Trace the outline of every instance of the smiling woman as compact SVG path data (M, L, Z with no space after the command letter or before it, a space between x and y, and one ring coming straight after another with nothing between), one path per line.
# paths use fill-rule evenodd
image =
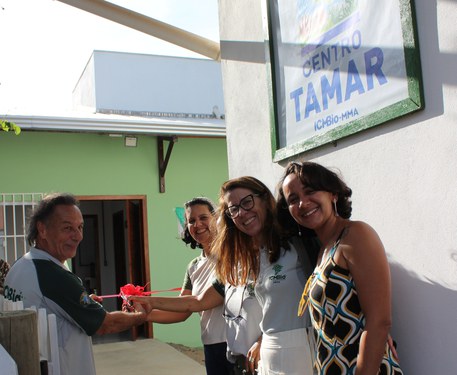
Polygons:
M276 203L273 196L265 184L253 177L247 176L226 181L220 188L219 211L226 213L218 219L218 227L214 248L218 259L217 272L223 282L236 286L245 285L248 279L255 280L254 292L262 308L262 319L260 323L262 334L259 340L253 344L247 354L249 369L252 373L267 374L275 373L300 374L312 374L311 357L306 328L309 323L307 319L297 317L298 297L311 270L311 263L299 255L298 249L304 248L286 240L280 229L276 217ZM306 257L306 253L301 254Z
M212 254L212 242L215 232L215 209L212 202L208 198L202 197L196 197L185 203L185 228L182 234L182 240L193 249L197 248L202 249L202 253L190 262L186 271L180 295L184 303L184 296L199 295L212 286L212 282L215 278L215 260ZM205 364L207 375L228 375L232 366L226 356L227 349L225 327L221 299L220 297L212 308L200 309L201 338L203 343L205 356ZM148 314L148 321L158 323L174 323L184 321L191 315L192 311L175 312L164 309L155 309Z
M315 366L319 375L386 374L401 375L402 371L394 354L388 344L388 336L391 323L391 305L390 272L383 245L374 229L364 222L350 220L352 203L350 199L352 191L336 173L318 164L311 162L289 164L279 186L279 207L283 212L282 217L290 216L296 221L296 225L312 231L316 234L321 245L318 255L317 265L304 288L299 309L300 316L309 310L316 340L316 349L314 355Z
M222 287L214 285L199 296L169 297L129 297L132 301L144 305L147 309L158 308L181 312L200 311L220 304L225 301L224 315L227 321L227 330L228 352L235 363L235 374L260 374L285 373L289 375L312 374L311 356L307 333L309 320L297 316L299 296L311 271L312 265L308 259L303 242L299 239L284 238L276 218L276 203L274 197L265 184L253 177L247 176L226 181L220 189L218 210L221 214L217 221L217 229L211 253L217 260L216 271L219 282L225 289L225 293L217 291Z

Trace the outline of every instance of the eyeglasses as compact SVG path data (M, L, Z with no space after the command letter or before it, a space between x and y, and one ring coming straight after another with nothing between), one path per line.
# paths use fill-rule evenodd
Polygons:
M258 197L260 195L256 194L250 194L245 197L241 199L238 205L233 205L229 207L225 210L225 214L232 219L237 217L239 215L240 209L241 208L246 211L248 211L252 209L255 205L254 197Z
M228 298L225 298L224 303L224 307L222 316L228 321L233 321L237 322L243 319L245 319L241 314L242 309L244 301L244 297L247 285L246 283L241 294L241 302L238 314L237 316L231 316L227 314L225 314L228 300ZM232 286L231 284L227 289L226 296L228 291ZM231 296L232 296L236 293L232 293Z

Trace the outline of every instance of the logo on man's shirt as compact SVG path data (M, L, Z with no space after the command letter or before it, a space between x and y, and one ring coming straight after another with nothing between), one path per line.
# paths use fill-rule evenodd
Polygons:
M83 292L80 297L80 304L84 305L88 305L92 303L92 299L91 299L86 291L83 291Z
M14 302L21 301L23 300L22 292L20 291L16 291L16 289L12 288L7 285L5 285L4 288L4 296L5 298Z

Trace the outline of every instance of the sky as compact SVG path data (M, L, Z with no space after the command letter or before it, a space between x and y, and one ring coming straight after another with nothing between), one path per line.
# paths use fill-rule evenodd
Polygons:
M201 58L207 58L193 52L102 18L56 0L0 0L0 115L60 112L71 110L72 102L72 92L93 51L100 50ZM218 11L218 0L111 0L111 2L217 42L219 41Z

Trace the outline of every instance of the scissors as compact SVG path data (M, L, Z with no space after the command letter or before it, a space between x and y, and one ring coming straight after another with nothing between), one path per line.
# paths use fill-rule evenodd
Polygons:
M130 312L135 311L135 309L131 302L128 299L126 295L122 292L120 292L120 296L123 300L123 304L122 309Z

